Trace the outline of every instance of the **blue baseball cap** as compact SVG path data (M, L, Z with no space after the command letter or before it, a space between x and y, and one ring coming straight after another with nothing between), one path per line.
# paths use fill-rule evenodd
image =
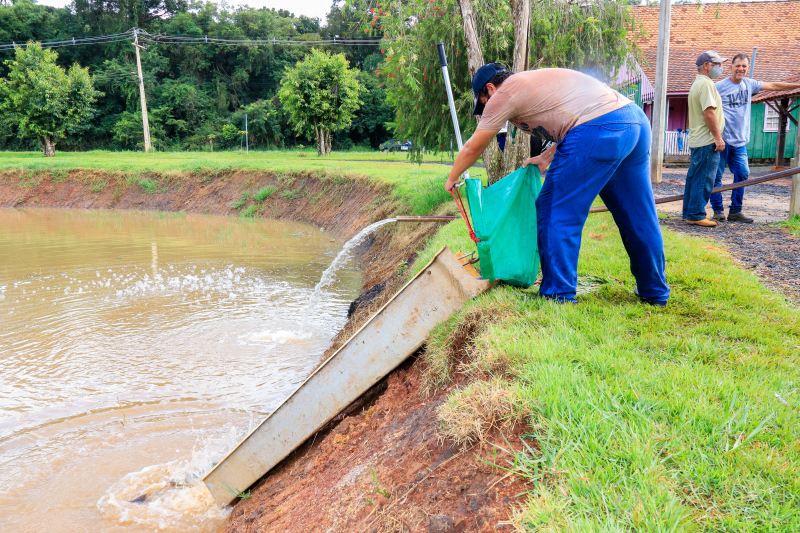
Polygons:
M472 85L475 101L475 106L473 111L473 115L482 115L485 105L479 101L479 93L484 87L497 73L507 71L505 67L500 68L496 67L497 63L490 63L484 65L478 69L472 79Z

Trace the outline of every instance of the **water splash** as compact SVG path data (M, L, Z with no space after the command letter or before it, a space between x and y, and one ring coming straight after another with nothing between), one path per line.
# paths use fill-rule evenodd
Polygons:
M355 249L363 243L369 235L382 226L396 221L396 218L389 218L374 223L364 228L356 235L347 242L328 268L323 273L320 280L315 287L314 291L307 305L302 314L302 320L299 331L301 335L305 332L307 322L319 299L323 288L329 285L334 279L335 274L352 256Z
M242 436L232 427L222 438L203 437L198 439L190 458L151 466L127 475L109 489L96 505L103 517L121 525L137 524L161 531L209 533L220 529L232 508L216 504L201 478Z

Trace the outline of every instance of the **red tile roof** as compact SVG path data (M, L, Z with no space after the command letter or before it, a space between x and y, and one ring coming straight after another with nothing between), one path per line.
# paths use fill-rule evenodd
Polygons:
M777 100L788 97L800 95L800 89L792 89L794 90L780 91L761 91L758 95L753 97L752 102L762 102L770 100ZM800 72L798 72L780 81L790 83L800 83Z
M679 4L672 7L670 39L669 72L667 87L668 93L680 93L688 91L696 75L695 59L705 50L714 50L724 57L732 58L736 53L745 53L750 56L754 46L758 46L754 78L764 81L780 81L796 72L800 63L800 0L787 1L726 3L701 5L693 4ZM646 32L646 36L640 36L637 40L646 60L641 67L651 81L655 81L655 73L659 15L659 5L633 7L634 13ZM726 62L725 73L729 73Z

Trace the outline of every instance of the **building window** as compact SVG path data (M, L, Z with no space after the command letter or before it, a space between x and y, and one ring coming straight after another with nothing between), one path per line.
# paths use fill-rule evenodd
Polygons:
M764 123L763 132L778 132L779 120L779 115L777 111L770 106L764 103L766 109ZM788 119L787 121L786 130L784 131L788 131Z

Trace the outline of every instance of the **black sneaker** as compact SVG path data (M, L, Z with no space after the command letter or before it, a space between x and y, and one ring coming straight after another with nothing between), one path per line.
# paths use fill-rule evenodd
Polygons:
M712 217L711 216L711 220L718 221L725 221L726 217L724 211L714 211L714 213Z
M727 219L729 221L735 221L745 223L753 223L754 219L746 216L740 212L735 213L729 213Z
M635 296L641 300L644 303L654 306L654 307L665 308L667 307L667 302L665 301L656 300L645 298L640 295L637 287L634 291Z

